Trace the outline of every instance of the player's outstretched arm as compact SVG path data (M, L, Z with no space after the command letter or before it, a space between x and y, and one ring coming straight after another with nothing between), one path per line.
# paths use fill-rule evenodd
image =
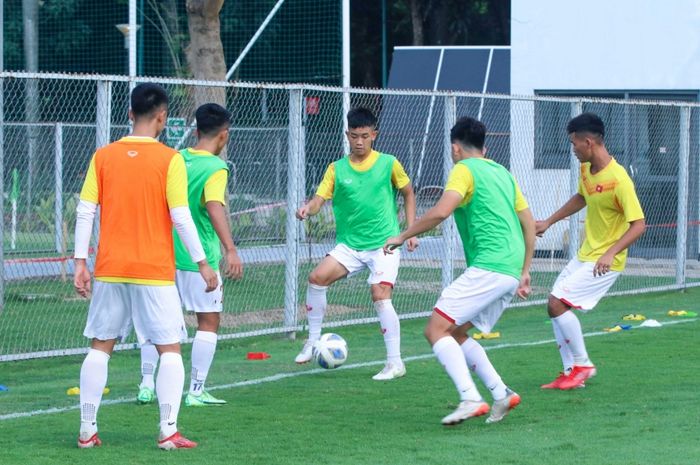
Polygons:
M456 191L446 190L436 204L414 223L398 236L387 239L384 248L384 252L388 254L392 254L394 249L402 245L405 241L424 232L431 230L442 222L451 215L463 199L462 195Z
M404 208L407 225L407 227L411 227L415 223L416 211L416 199L414 190L410 181L408 184L399 190L404 199ZM407 240L407 248L409 252L413 251L419 246L417 237L412 237Z
M297 219L302 220L306 219L310 216L316 215L320 210L326 199L316 194L310 201L301 207L297 210L296 215Z
M534 253L535 241L535 221L530 209L527 208L518 212L517 215L522 229L525 242L525 256L520 284L516 292L519 298L526 299L531 292L530 279L530 269Z
M559 209L546 220L536 221L536 235L541 237L547 229L559 221L574 214L583 209L586 205L584 197L580 194L576 193Z
M609 271L616 255L630 246L645 232L646 227L644 218L629 222L630 227L617 242L616 242L599 258L594 267L593 272L594 276L601 276Z
M225 206L217 201L210 201L206 203L206 208L213 226L221 243L224 250L224 275L230 278L239 279L243 276L243 264L239 257L233 240Z

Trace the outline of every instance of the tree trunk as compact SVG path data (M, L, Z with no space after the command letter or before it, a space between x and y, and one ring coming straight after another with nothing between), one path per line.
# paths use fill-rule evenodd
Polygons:
M409 0L409 6L411 14L411 18L413 37L413 45L416 46L424 45L424 31L423 16L421 13L421 0Z
M436 4L430 17L432 35L434 39L429 43L437 45L453 45L450 41L450 17L449 19L450 14L449 3L446 1L441 1Z
M190 42L186 49L186 54L189 67L193 74L195 79L203 80L224 81L226 74L226 68L224 54L220 34L220 23L219 16L224 0L187 0L186 5L188 17L188 25L190 37ZM195 108L205 103L215 103L225 106L226 102L226 93L224 88L214 88L196 87L194 93Z

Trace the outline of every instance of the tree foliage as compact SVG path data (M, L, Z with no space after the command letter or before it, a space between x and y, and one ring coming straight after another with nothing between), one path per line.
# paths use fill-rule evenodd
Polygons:
M382 54L386 53L390 65L392 47L402 45L509 45L510 0L351 0L351 19L352 85L377 87L382 85ZM116 24L128 22L128 0L97 1L91 0L40 0L39 5L39 70L44 71L126 74L128 61L123 36L115 29ZM185 55L186 47L192 40L187 7L213 5L219 8L225 68L231 65L276 1L269 0L138 0L138 21L142 26L139 33L139 74L161 76L202 76L201 72L192 70L193 60ZM341 77L331 72L305 76L298 73L310 68L318 56L307 57L296 43L280 45L280 38L289 39L290 25L285 8L295 8L313 15L316 0L288 0L252 51L264 51L267 57L276 50L283 50L279 59L260 63L270 72L262 77L243 72L235 77L281 81L299 80L339 85ZM5 17L3 45L6 69L24 69L22 27L22 0L4 0ZM382 4L386 5L386 49L382 49ZM339 16L323 19L339 29L340 23ZM340 63L338 43L328 43ZM252 52L246 60L258 60L259 56ZM203 74L214 76L209 68ZM299 34L308 34L309 30L300 30ZM309 40L316 40L316 36L307 36ZM290 37L298 35L294 29Z
M352 0L351 4L352 38L352 85L367 87L379 87L382 83L382 71L381 67L382 53L386 51L389 64L391 59L391 50L396 46L427 45L510 45L510 0ZM387 50L382 50L382 2L386 9L386 24Z

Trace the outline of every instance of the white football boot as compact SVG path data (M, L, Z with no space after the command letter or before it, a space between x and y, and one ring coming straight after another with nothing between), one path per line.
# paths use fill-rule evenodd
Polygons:
M373 380L382 381L386 381L405 376L406 372L405 365L402 363L399 365L387 362L384 368L377 374L372 377Z
M312 358L312 351L315 341L307 340L299 354L295 358L295 363L299 364L303 364L309 362Z
M470 401L462 401L454 412L444 417L441 422L446 426L455 425L460 423L467 419L484 415L489 412L490 408L488 404L482 400L478 401Z

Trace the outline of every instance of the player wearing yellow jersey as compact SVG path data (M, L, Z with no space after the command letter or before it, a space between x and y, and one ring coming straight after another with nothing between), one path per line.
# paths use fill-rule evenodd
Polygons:
M100 231L95 270L95 282L84 334L91 339L91 347L81 367L80 378L81 423L78 445L81 449L102 445L97 433L97 415L108 374L108 363L117 339L129 334L132 323L140 343L152 342L160 354L161 365L156 389L160 406L160 437L157 446L162 449L193 448L196 444L178 433L177 422L184 381L184 368L180 352L180 342L186 335L179 297L175 285L175 266L172 231L174 225L188 249L209 292L217 288L217 276L207 261L188 207L185 164L181 155L155 140L165 126L169 101L164 90L156 84L142 84L135 87L131 95L131 109L129 115L133 122L133 134L97 150L91 161L81 194L77 214L75 237L75 266L74 285L80 296L89 297L91 289L91 276L86 263L96 209L100 204Z
M398 274L399 260L398 254L386 256L382 251L383 241L399 232L396 202L397 189L404 198L407 225L413 224L415 217L415 197L411 183L402 166L394 156L375 151L372 146L377 136L377 119L371 111L365 108L356 108L347 113L348 129L346 133L351 149L350 154L329 165L314 198L296 211L300 221L318 213L325 202L332 199L336 226L336 246L310 274L306 300L309 337L301 351L295 359L295 363L307 363L311 358L313 345L320 337L322 320L327 305L326 294L328 286L350 274L369 268L370 274L368 281L374 306L379 318L387 352L387 361L383 370L372 378L376 380L391 380L405 375L405 367L400 354L400 322L391 300L392 290ZM413 251L418 244L416 238L407 242L408 251Z
M602 121L596 114L584 113L574 118L568 123L567 130L574 153L581 163L578 192L546 220L537 222L536 231L539 237L552 225L586 207L585 230L586 236L577 256L570 261L555 282L548 303L548 311L562 360L564 370L553 382L543 385L542 388L567 390L585 386L585 381L596 374L596 368L589 358L585 345L580 322L571 309L586 311L592 310L613 284L625 267L628 247L636 241L645 231L644 215L631 180L624 168L609 154L604 142L605 129Z

